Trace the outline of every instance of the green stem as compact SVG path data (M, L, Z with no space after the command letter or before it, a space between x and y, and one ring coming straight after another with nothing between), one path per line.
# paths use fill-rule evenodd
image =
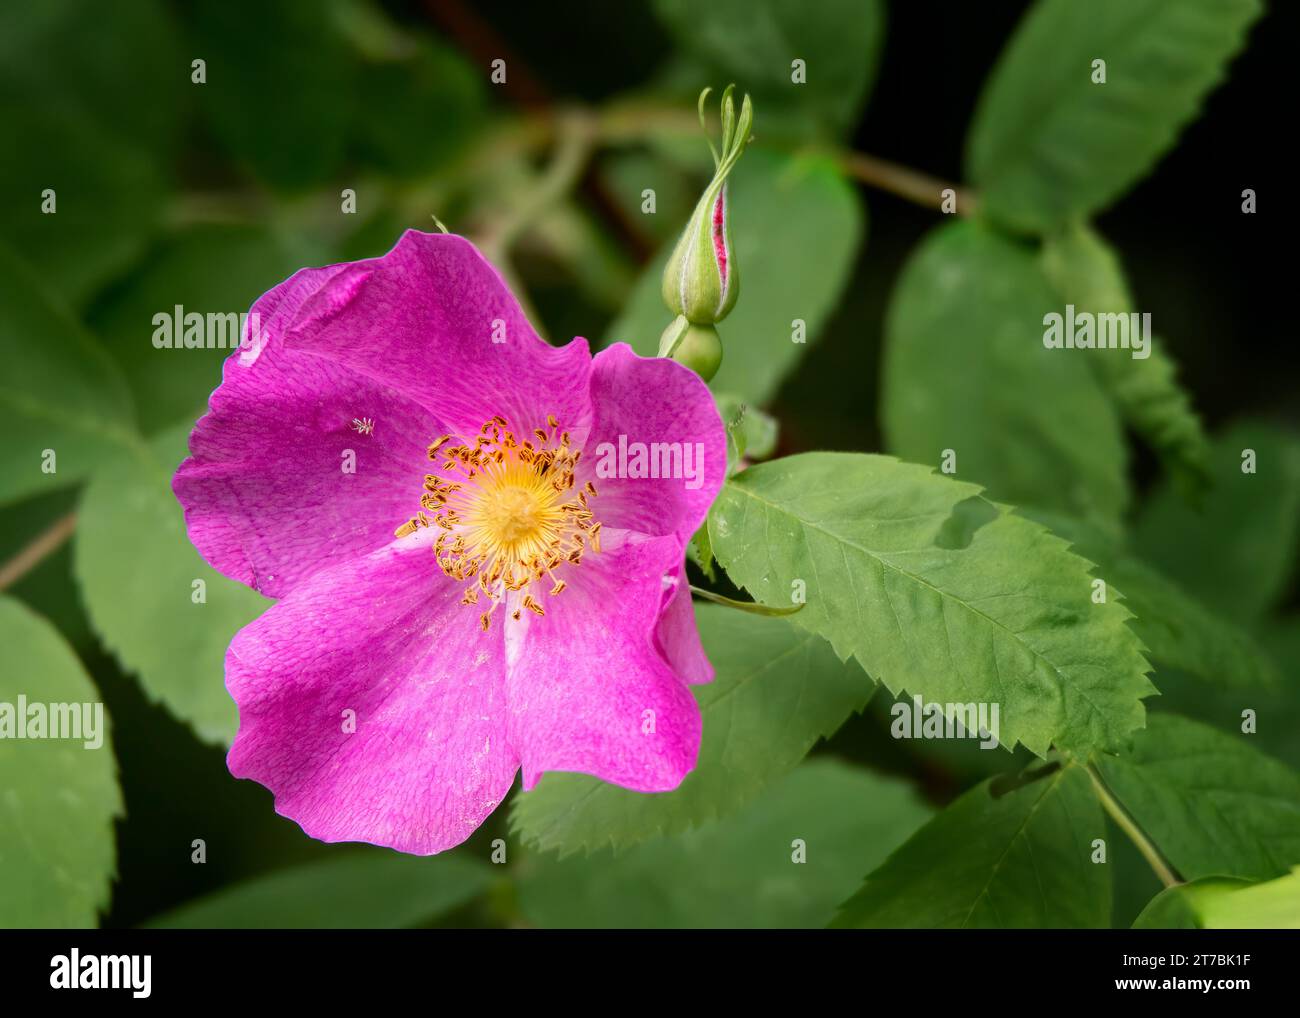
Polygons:
M1167 889L1183 882L1156 847L1110 791L1093 763L1087 763L1085 767L1104 809L1138 849Z
M480 240L480 246L488 258L494 261L508 253L522 234L574 188L586 168L597 138L594 120L587 112L575 110L558 117L554 155L534 186L503 220L485 231Z
M752 602L745 602L732 599L692 585L690 589L691 593L703 599L725 606L764 616L786 616L794 614L803 608L802 603L788 608L775 607Z

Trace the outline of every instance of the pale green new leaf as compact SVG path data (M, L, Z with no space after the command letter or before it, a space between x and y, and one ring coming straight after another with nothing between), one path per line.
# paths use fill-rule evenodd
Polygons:
M843 905L834 925L841 927L890 928L1105 928L1110 922L1111 877L1108 865L1093 862L1094 839L1105 838L1105 822L1086 775L1078 766L1065 766L1005 792L1000 779L991 779L968 791L923 827L869 876L858 892Z
M824 641L782 619L759 616L716 605L697 604L696 617L706 652L716 671L713 682L693 688L703 716L703 738L696 767L674 792L655 794L638 793L580 774L546 773L535 789L516 797L511 817L512 829L531 844L565 853L609 846L622 847L662 833L677 833L739 809L770 783L794 768L819 738L832 734L853 712L863 709L875 686L856 664L840 662Z
M1300 929L1300 866L1296 866L1286 875L1273 880L1248 887L1233 888L1208 896L1200 902L1199 910L1203 928L1210 929Z
M998 222L1018 230L1040 232L1103 209L1145 175L1198 112L1203 97L1223 78L1227 63L1243 44L1246 30L1263 8L1256 0L1039 0L1022 22L998 62L980 98L967 142L967 173L980 190L981 209ZM1106 83L1094 83L1094 60L1105 60Z
M1178 383L1176 366L1160 341L1150 336L1144 357L1134 357L1134 350L1121 348L1092 351L1089 361L1131 427L1150 444L1179 483L1189 492L1196 492L1208 482L1209 443L1199 417L1192 408L1190 397ZM1099 315L1128 315L1135 310L1118 257L1099 235L1086 226L1077 224L1048 236L1043 247L1043 266L1064 302L1075 306L1076 311Z
M489 865L465 856L415 857L380 850L360 852L354 850L336 858L276 871L213 893L150 920L148 927L208 929L321 928L403 928L425 923L474 899L485 891L494 879Z
M103 729L93 738L82 728L83 739L17 739L15 729L0 739L0 928L94 927L109 901L111 883L116 874L116 848L113 821L123 812L107 712L102 712ZM51 624L12 598L0 595L0 647L4 648L5 666L0 672L0 702L16 711L20 694L28 703L77 705L102 705L101 697L78 659Z
M758 407L768 402L832 313L863 238L865 211L857 195L830 159L815 155L787 156L754 145L747 150L728 183L740 297L733 312L717 326L724 346L723 363L712 383L717 392L732 393ZM644 356L655 356L660 336L672 317L661 299L661 273L676 240L665 245L642 274L624 310L606 334L608 342L624 341ZM805 343L793 342L796 318L806 324Z
M26 266L0 245L0 359L6 367L0 377L0 409L5 419L5 438L0 444L0 505L43 491L69 486L82 478L117 447L134 441L131 403L127 388L112 360Z
M1044 344L1044 315L1063 310L1033 250L978 223L963 220L936 229L909 260L892 296L886 323L886 350L883 368L882 417L888 450L906 459L939 466L950 449L955 460L955 476L987 486L992 496L1016 504L1049 508L1116 528L1127 501L1126 454L1119 414L1088 363L1097 351L1048 349Z
M1209 877L1164 889L1149 901L1132 923L1133 929L1203 929L1202 905L1207 899L1252 886L1251 882L1235 878Z
M792 621L828 639L842 659L853 655L867 672L895 693L905 690L937 703L993 702L1000 704L1000 742L1011 749L1020 741L1041 757L1051 747L1119 747L1144 721L1142 698L1153 693L1140 643L1126 623L1130 613L1117 602L1093 603L1090 563L1070 552L1065 542L1037 524L988 502L976 487L888 457L858 454L820 453L788 457L750 468L726 482L708 519L714 554L729 576L762 603L786 604L802 583L808 602Z
M744 811L691 832L643 844L617 855L607 850L596 855L559 861L550 856L531 859L519 887L520 908L529 919L539 926L603 928L822 927L830 920L835 908L858 884L862 870L880 862L932 814L907 784L824 758L808 761L773 785ZM802 848L804 862L794 861Z
M1167 889L1151 901L1134 923L1133 928L1156 929L1185 928L1210 929L1300 929L1300 866L1286 875L1260 884L1225 878L1207 878Z
M1133 749L1118 757L1100 756L1096 763L1108 787L1185 881L1210 876L1230 876L1261 881L1280 875L1300 861L1300 775L1254 748L1249 733L1228 734L1183 717L1152 713L1146 731L1135 737Z
M82 499L75 545L74 568L92 626L127 671L136 672L148 696L161 702L206 741L228 744L235 732L238 714L224 684L224 653L234 633L260 614L271 602L250 589L217 573L202 560L187 538L182 508L170 489L171 476L185 455L185 428L164 433L138 452L107 458L88 484Z

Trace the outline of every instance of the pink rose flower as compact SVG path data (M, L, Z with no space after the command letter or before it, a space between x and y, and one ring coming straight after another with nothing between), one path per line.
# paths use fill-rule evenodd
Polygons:
M698 637L683 568L684 549L720 489L725 469L725 432L706 384L677 362L639 357L621 343L592 356L584 338L553 348L535 334L496 270L464 238L410 231L382 258L300 271L256 301L250 345L232 354L173 482L193 543L212 567L278 601L234 638L226 657L226 685L240 708L240 727L227 761L233 775L259 781L275 794L277 810L323 841L362 840L417 854L437 853L465 840L506 796L520 767L526 790L547 770L578 771L643 792L673 790L696 762L702 720L688 685L713 678Z

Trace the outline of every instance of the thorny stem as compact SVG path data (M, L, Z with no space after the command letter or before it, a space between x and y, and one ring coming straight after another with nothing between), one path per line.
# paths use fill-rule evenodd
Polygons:
M77 517L74 511L58 519L44 531L38 535L0 568L0 590L4 590L18 581L47 557L63 545L72 535L75 529Z
M1092 763L1087 763L1085 767L1104 809L1137 848L1167 889L1183 882L1131 816L1115 798Z

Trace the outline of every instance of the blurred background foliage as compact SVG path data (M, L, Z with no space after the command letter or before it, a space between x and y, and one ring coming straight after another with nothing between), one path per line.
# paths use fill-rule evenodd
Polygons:
M742 298L722 330L727 353L715 390L768 411L779 425L778 455L812 449L887 451L928 464L960 438L961 472L1141 579L1150 568L1190 605L1178 618L1144 620L1147 645L1163 647L1154 712L1172 708L1225 729L1236 724L1243 699L1197 646L1189 611L1229 622L1240 649L1224 665L1273 682L1250 692L1264 749L1300 767L1300 627L1294 566L1300 503L1300 419L1280 259L1273 86L1290 68L1281 12L1270 13L1215 91L1254 6L1233 1L1209 35L1156 2L1164 21L1111 60L1141 77L1131 123L1088 108L1057 125L1052 110L1074 110L1060 64L1105 42L1115 4L1057 3L1003 53L1029 4L759 0L584 2L129 0L107 5L60 0L0 9L0 118L11 141L0 165L0 351L7 366L0 401L12 418L0 460L0 563L55 529L54 550L12 584L0 605L13 695L25 677L107 702L123 806L116 828L116 881L98 828L119 808L111 773L78 773L79 800L47 821L67 832L23 896L6 865L0 924L105 924L818 925L937 808L1013 762L964 742L895 741L888 736L888 698L809 651L799 667L836 683L811 759L761 792L733 789L732 816L613 854L563 859L521 845L501 809L461 850L434 861L312 841L273 811L268 791L229 777L222 757L237 720L221 679L225 643L266 601L210 571L189 545L167 482L220 371L224 350L155 350L152 315L172 310L237 312L298 267L383 254L406 228L433 229L433 217L476 240L518 285L544 335L626 341L652 354L665 321L658 272L710 165L693 110L699 88L735 82L755 97L757 141L732 180ZM1063 302L1052 267L1081 252L1100 268L1081 307L1107 287L1152 315L1170 361L1135 381L1094 377L1068 358L1005 359L996 338ZM1113 923L1129 924L1160 886L1123 837L1114 837ZM75 764L52 749L0 745L3 774L23 773L29 797ZM768 829L784 845L796 828L825 854L813 878L791 884L787 847L768 857L747 850ZM949 180L973 186L982 216L959 222L905 196ZM1189 506L1187 476L1229 477L1247 443L1267 465L1255 486L1216 484ZM1068 179L1092 129L1105 152L1080 187L1040 188L1044 162ZM715 658L752 639L706 609L700 621ZM194 577L208 582L201 624L187 595ZM488 866L494 838L508 839L511 866ZM34 470L44 447L58 449L57 476ZM790 57L807 60L807 86L790 85ZM1240 193L1256 189L1261 213L1243 216ZM57 215L40 213L43 189L57 191ZM790 343L791 320L806 322L808 344ZM1064 235L1093 213L1095 236ZM342 189L355 190L356 214L341 213ZM1017 116L1052 128L1017 135ZM193 59L206 61L206 84L191 83ZM494 59L505 60L506 83L489 81ZM206 842L206 863L191 862L194 839ZM787 745L788 771L810 746Z

